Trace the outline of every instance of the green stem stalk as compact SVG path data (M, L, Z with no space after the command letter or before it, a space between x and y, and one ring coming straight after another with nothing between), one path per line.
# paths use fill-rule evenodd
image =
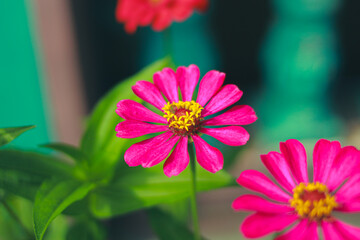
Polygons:
M190 158L191 171L191 196L190 194L191 207L192 219L194 234L194 239L197 240L201 240L200 231L200 230L197 207L196 194L196 161L193 147L192 143L188 145L188 150Z

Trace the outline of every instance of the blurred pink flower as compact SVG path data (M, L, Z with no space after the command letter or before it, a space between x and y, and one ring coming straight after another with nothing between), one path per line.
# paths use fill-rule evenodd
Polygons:
M319 239L317 229L320 225L325 240L350 240L360 239L360 228L354 227L339 220L332 215L334 211L353 213L360 211L360 151L350 146L341 148L340 143L336 141L331 142L323 139L316 143L313 153L313 182L309 182L307 168L307 155L303 146L298 140L288 140L279 144L281 152L270 152L260 157L263 163L282 188L279 187L263 174L254 170L245 170L236 181L242 186L256 192L263 194L272 201L269 201L259 196L247 194L239 197L231 204L235 210L248 211L256 212L245 219L240 228L245 237L252 238L258 238L274 232L282 231L289 226L294 224L292 228L274 239L278 240L311 239Z
M208 0L119 0L116 9L116 17L118 21L125 24L125 29L127 33L134 33L138 26L143 26L152 25L152 28L156 31L161 31L170 26L172 21L180 22L184 21L189 17L190 17L194 10L205 11L208 5Z
M189 162L188 147L188 142L193 141L195 146L197 161L207 171L214 173L222 169L223 165L223 155L218 149L207 144L199 135L206 134L211 136L228 145L237 146L246 144L249 139L249 134L241 125L252 124L257 118L254 111L250 106L244 105L235 106L224 113L214 117L210 116L237 102L243 94L236 85L229 84L222 87L225 77L224 73L212 70L203 77L200 83L196 101L192 100L194 91L200 76L199 68L195 64L188 67L179 67L176 72L167 67L153 75L154 84L147 81L138 81L132 88L133 92L140 98L157 108L161 111L162 116L151 111L133 100L123 100L118 103L116 113L126 120L116 125L117 136L123 138L133 138L152 133L165 132L157 136L132 145L125 153L125 161L130 166L152 167L167 158L164 167L164 173L169 177L180 174L187 166ZM178 86L183 99L179 101ZM226 125L234 125L236 126L217 127ZM168 102L164 100L162 94L167 98ZM213 126L217 128L204 128ZM176 144L175 149L169 154ZM147 122L157 123L152 124Z

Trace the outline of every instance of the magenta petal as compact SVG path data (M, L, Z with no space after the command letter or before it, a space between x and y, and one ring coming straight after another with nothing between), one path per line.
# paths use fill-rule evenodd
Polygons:
M199 80L200 75L200 71L198 67L193 64L188 67L184 67L182 66L178 68L176 74L182 96L182 101L191 101L192 99L193 93L197 84Z
M151 104L157 108L161 110L166 104L166 103L163 97L157 87L156 87L151 83L147 81L138 81L133 87L132 85L132 89L135 94L136 95L143 100Z
M155 73L153 77L155 86L162 92L169 101L170 102L177 102L179 101L178 92L178 85L175 73L171 68L164 68L163 70Z
M115 130L117 133L116 137L125 138L134 138L148 134L154 133L161 132L168 130L168 126L166 125L156 125L143 122L134 120L126 120L122 122L121 122L116 126Z
M237 180L238 184L250 190L261 193L270 198L277 201L288 203L290 199L291 199L289 195L284 192L276 185L266 176L262 173L258 171L254 170L246 170L242 172Z
M322 221L321 224L323 232L324 240L353 240L351 239L345 238L337 229L334 224L326 221Z
M336 211L344 212L349 213L356 213L360 212L360 196L359 198L353 199L350 201L340 203L340 206L336 208Z
M314 174L314 182L323 182L325 183L328 177L330 170L332 167L335 158L339 152L341 148L340 142L336 141L331 142L329 141L324 139L320 139L316 144L314 148L313 154Z
M204 128L200 129L200 132L211 136L215 138L225 144L232 146L238 146L245 145L249 139L250 137L249 133L242 127L238 126L228 126L230 127L216 128Z
M341 149L334 161L334 163L329 174L328 180L327 181L327 185L330 190L334 190L335 189L348 178L354 174L355 173L359 172L360 164L360 151L358 151L355 147L349 146Z
M145 159L147 152L167 142L171 138L172 134L171 132L167 132L152 138L133 144L131 147L126 150L124 157L125 162L130 166L137 166L141 164Z
M206 117L207 116L218 112L237 102L241 97L243 93L237 86L232 84L228 84L223 87L217 92L206 106L202 113L202 117Z
M200 104L201 106L205 106L206 104L210 99L219 89L222 85L224 81L225 77L225 73L220 72L213 70L205 74L205 75L202 79L199 86L199 90L196 102Z
M265 155L261 155L261 159L263 163L269 171L279 183L282 186L291 193L292 193L292 191L295 187L296 186L294 182L288 167L288 165L283 155L283 154L276 152L269 152L269 153Z
M121 117L127 120L137 120L141 121L148 122L162 123L167 124L167 120L163 117L151 111L139 103L132 100L127 99L125 100L121 100L117 105L116 113Z
M307 157L306 152L304 147L299 141L294 139L290 139L285 142L281 142L280 145L280 149L284 156L293 175L295 179L298 183L302 182L306 183L308 182L307 163Z
M344 238L344 239L355 240L360 240L360 228L350 225L338 220L335 220L332 224L333 226L339 234L340 233Z
M254 110L250 106L246 105L241 105L233 107L231 109L222 114L204 121L203 120L203 125L209 126L228 125L245 125L250 124L256 121L257 117Z
M296 225L291 229L287 232L275 238L274 240L302 240L304 235L308 228L308 224L309 224L307 219L303 219L305 220L301 220L299 224ZM316 227L316 222L314 222L315 224ZM309 240L311 239L312 240L310 237Z
M196 153L197 162L205 169L210 172L214 173L222 169L223 167L223 156L221 152L216 148L211 146L198 136L193 134L192 138L194 142Z
M256 238L264 236L271 233L281 231L298 219L297 215L283 214L272 214L260 213L256 213L249 216L245 219L240 227L241 231L245 237L250 238Z
M357 174L352 176L351 176L349 180L336 192L336 201L339 202L343 202L351 200L355 198L360 197L360 173Z
M174 150L166 161L163 167L165 175L169 177L178 175L180 173L184 170L185 170L189 163L188 146L188 138L186 137L181 137L179 142Z
M232 205L233 209L240 211L254 211L266 213L284 213L293 211L293 208L288 205L282 205L270 202L271 201L266 200L261 197L254 195L242 195L233 201Z

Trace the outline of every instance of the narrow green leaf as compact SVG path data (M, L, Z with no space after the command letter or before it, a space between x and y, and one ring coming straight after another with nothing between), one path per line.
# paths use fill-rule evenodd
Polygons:
M95 108L91 116L86 130L81 142L81 149L90 156L92 164L98 173L102 168L105 171L113 168L114 164L119 160L121 153L124 151L125 143L130 140L116 137L115 126L122 120L115 112L117 104L120 100L127 99L131 99L136 101L140 101L131 90L131 88L138 80L151 80L154 73L170 65L170 58L165 58L152 64L141 71L137 74L123 81L114 88L103 98L99 102Z
M36 127L34 126L24 126L22 127L1 128L0 131L0 146L2 146L9 143L26 131L27 131Z
M62 153L66 155L76 162L81 163L87 160L87 155L78 148L74 146L68 144L62 143L51 143L49 144L41 145L41 147L43 147L51 149Z
M93 187L93 185L89 183L84 183L73 180L65 180L53 179L43 183L36 196L34 204L34 213L33 217L34 223L34 227L36 239L40 240L42 239L47 228L51 221L57 217L60 214L71 204L84 198Z
M148 217L153 230L155 231L159 239L160 240L169 240L167 239L176 240L182 240L186 239L189 240L194 239L193 232L189 230L189 229L185 224L178 220L168 213L158 208L151 208L147 210ZM201 238L204 239L206 238Z
M161 165L151 168L128 168L128 171L118 178L115 182L108 186L99 188L90 195L90 207L94 215L100 218L105 218L152 206L163 203L167 203L190 197L190 176L188 168L178 176L169 178L164 175ZM206 171L198 166L197 175L197 187L198 191L205 191L223 187L232 184L233 178L223 170L215 174L210 173Z

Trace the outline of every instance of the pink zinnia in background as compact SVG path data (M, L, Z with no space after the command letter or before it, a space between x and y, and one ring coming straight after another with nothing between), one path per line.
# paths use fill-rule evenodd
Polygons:
M244 105L235 106L224 113L214 117L211 116L239 101L243 93L236 85L230 84L222 86L225 78L225 74L214 70L208 72L202 79L200 83L196 101L192 100L194 91L198 83L200 74L199 69L195 64L188 67L179 67L175 73L172 69L166 68L154 74L154 84L147 81L138 81L132 88L133 92L140 98L149 103L161 111L161 115L154 113L139 103L132 100L123 100L119 102L116 110L117 114L126 120L116 125L117 136L123 138L134 138L147 134L165 132L157 136L132 145L125 153L125 161L130 166L136 166L151 167L158 164L167 158L164 167L164 172L168 177L180 174L187 166L189 162L188 145L190 141L194 142L197 160L200 165L209 172L215 173L223 168L223 154L216 148L211 146L200 137L201 133L209 135L228 145L237 146L246 144L249 139L249 134L241 125L253 123L257 118L254 111L250 106ZM182 100L178 97L178 88L180 88ZM167 98L168 102L164 100L162 94ZM170 153L176 144L175 149Z
M263 163L282 188L274 184L270 179L260 172L253 170L243 171L237 181L240 185L250 190L266 195L271 201L255 195L243 195L236 199L232 206L236 210L256 212L245 219L240 228L245 237L252 238L258 238L274 232L279 232L293 224L290 230L275 238L278 240L319 239L317 227L321 227L325 240L337 240L346 239L351 240L360 239L360 228L354 227L335 218L333 214L334 211L353 213L360 211L360 151L350 146L341 148L340 143L336 141L331 142L323 139L316 143L313 153L313 181L309 183L307 168L307 155L303 146L298 140L290 140L280 143L281 153L271 152L260 157Z
M203 11L207 10L208 0L119 0L116 9L116 17L119 22L124 23L126 32L130 33L134 33L138 26L143 26L152 25L152 28L156 31L161 31L170 26L173 21L180 22L184 21L189 17L190 17L194 10Z

